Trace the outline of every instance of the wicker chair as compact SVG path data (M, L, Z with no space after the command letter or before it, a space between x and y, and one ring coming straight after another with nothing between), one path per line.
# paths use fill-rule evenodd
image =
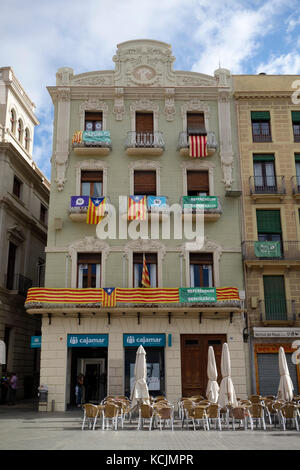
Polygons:
M298 410L299 410L298 406L292 403L286 403L285 405L280 408L279 412L281 416L281 420L282 424L284 430L286 430L286 426L287 420L291 423L294 423L297 430L298 432L299 430L298 417Z
M229 415L230 419L231 417L233 430L235 430L235 422L238 421L239 425L242 421L244 425L244 430L246 430L248 426L248 419L249 419L251 430L253 430L253 422L251 414L246 407L235 407L230 409Z
M188 399L187 400L183 400L181 403L181 410L182 408L181 415L182 427L184 426L184 422L186 421L188 427L188 423L191 418L192 420L193 411L195 407L195 403L192 400Z
M172 430L173 432L173 409L172 407L162 406L164 407L159 407L155 409L155 415L159 420L160 431L161 429L162 431L162 423L163 421L165 427L166 422L169 423Z
M202 424L204 430L209 430L209 424L207 412L206 413L207 407L203 406L196 406L193 410L192 416L191 417L193 422L194 428L194 430L196 430L195 425L195 421L198 422L199 428L200 430L200 424Z
M100 411L97 406L98 405L89 404L85 404L83 405L84 417L83 415L82 430L83 430L85 426L86 422L88 426L88 429L95 429L97 419L99 416Z
M262 404L263 402L263 397L259 395L251 395L249 396L249 400L250 400L252 404Z
M140 429L143 427L144 423L145 420L149 420L149 430L151 430L152 425L154 416L155 408L154 410L153 406L146 404L141 404L139 408L138 428L136 429Z
M108 429L109 425L109 421L111 420L113 428L117 430L118 423L119 407L113 403L107 403L102 411L103 421L102 428L104 431L105 427L105 423L106 425L106 429Z
M249 410L252 420L256 422L256 428L258 424L263 427L264 430L266 430L266 427L264 413L264 408L261 404L257 403L253 403L249 409Z
M214 420L215 424L215 429L217 429L217 424L220 431L222 430L221 422L220 407L217 403L211 403L206 410L207 415L209 423L210 425Z

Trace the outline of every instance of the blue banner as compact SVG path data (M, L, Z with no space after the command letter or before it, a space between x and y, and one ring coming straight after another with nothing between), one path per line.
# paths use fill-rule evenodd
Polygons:
M138 347L142 345L144 347L165 347L166 341L165 334L124 334L123 337L123 343L124 347Z
M149 196L147 197L147 201L148 209L149 209L157 211L162 211L168 209L167 198L164 196Z
M31 336L31 348L41 348L41 336Z
M67 347L108 347L108 334L69 334L67 338Z
M71 196L71 207L88 207L89 203L89 196Z

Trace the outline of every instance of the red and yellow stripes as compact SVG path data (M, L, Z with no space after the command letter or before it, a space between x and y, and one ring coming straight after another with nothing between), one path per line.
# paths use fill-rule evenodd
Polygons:
M115 306L116 302L123 303L151 304L156 303L179 303L179 288L115 288L110 295L101 288L74 289L68 288L29 288L25 304L30 303L61 304L89 304L102 303L103 307L105 305ZM238 289L233 287L227 287L225 288L217 288L217 301L221 301L240 300Z
M129 196L128 199L128 221L137 220L142 220L142 221L146 220L147 214L147 203L146 196Z
M207 155L207 136L189 136L189 156L197 158L198 157L206 157Z
M83 132L81 131L76 131L73 136L72 140L72 144L75 143L82 143L82 138Z

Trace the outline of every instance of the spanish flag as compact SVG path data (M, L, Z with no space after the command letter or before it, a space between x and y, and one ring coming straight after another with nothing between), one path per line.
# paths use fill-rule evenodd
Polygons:
M90 198L89 200L89 204L87 214L87 218L86 220L87 224L97 224L104 218L105 212L105 206L106 198L104 197L101 197L97 198Z
M143 255L143 266L142 279L141 283L143 287L149 288L151 287L150 278L147 266L146 261L145 255Z

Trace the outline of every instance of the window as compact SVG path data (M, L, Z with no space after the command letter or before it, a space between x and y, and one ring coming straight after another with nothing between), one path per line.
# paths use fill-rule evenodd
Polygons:
M148 113L136 112L136 145L142 147L147 146L151 147L154 143L154 130L153 117L153 113Z
M77 279L77 288L100 288L101 282L101 253L78 253L77 264L78 268Z
M21 119L19 119L18 122L18 138L19 142L21 142L22 144L23 134L23 124Z
M17 247L14 243L10 242L9 243L8 257L7 274L6 287L11 290L13 289L15 284L14 280L15 276L15 269L16 257Z
M293 127L294 141L296 142L300 142L300 111L292 111L292 123Z
M14 175L13 188L13 194L19 198L21 197L21 188L22 184L20 180L15 176Z
M277 189L276 179L275 172L275 159L274 155L265 155L253 155L254 175L254 183L256 192L267 193L276 193Z
M257 210L256 213L257 220L257 224L258 240L261 241L280 241L281 253L283 253L282 238L282 234L280 214L280 210Z
M199 196L203 195L205 196L209 195L209 178L208 171L189 171L188 169L187 174L187 195L190 196Z
M269 142L273 139L271 139L270 117L270 113L267 111L251 111L252 132L253 138L253 142Z
M42 204L41 203L40 210L40 221L45 224L46 224L46 219L47 211L46 207Z
M213 287L213 253L190 253L190 287Z
M103 192L103 172L101 171L82 171L81 174L81 196L97 197L101 197Z
M295 159L296 175L296 181L298 193L300 190L300 153L296 153L295 155Z
M99 131L103 130L103 123L102 112L85 112L85 131Z
M139 170L135 170L134 173L134 195L156 195L156 171Z
M287 318L286 301L284 280L284 276L263 276L264 291L266 320L284 320Z
M30 137L29 129L27 127L25 130L25 148L28 152L29 151Z
M205 123L204 118L204 113L196 113L188 112L187 115L187 133L190 135L206 135Z
M151 287L157 287L157 253L133 253L133 287L137 288L138 287L143 287L141 283L142 279L143 265L143 255L145 255L146 262L149 274Z
M13 110L11 110L11 119L10 117L11 125L11 132L13 133L15 132L15 128L16 118L15 111Z

